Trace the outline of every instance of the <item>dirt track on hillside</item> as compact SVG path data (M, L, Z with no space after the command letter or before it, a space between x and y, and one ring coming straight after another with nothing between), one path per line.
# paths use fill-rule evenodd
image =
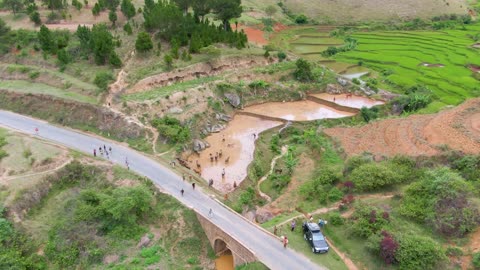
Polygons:
M344 149L345 153L349 156L360 154L364 152L369 152L377 156L391 156L399 154L414 156L426 155L431 156L439 153L439 147L445 145L454 150L463 151L464 153L475 154L480 153L480 99L472 99L455 108L445 110L437 114L431 115L415 115L404 118L380 120L361 127L343 128L334 128L326 129L325 133L330 136L339 140Z

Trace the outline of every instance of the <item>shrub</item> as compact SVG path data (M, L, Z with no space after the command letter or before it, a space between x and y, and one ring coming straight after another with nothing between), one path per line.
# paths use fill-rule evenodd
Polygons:
M355 207L355 211L352 216L355 221L352 226L352 233L360 237L364 238L368 238L372 235L377 233L384 229L384 228L390 221L385 219L381 215L377 214L380 212L378 208L372 206L359 204Z
M168 116L164 116L166 117L154 119L151 124L157 129L162 136L166 138L169 142L174 143L184 143L190 140L190 132L189 128L181 124L179 120Z
M152 49L153 49L153 43L151 39L149 34L145 32L140 32L137 37L137 39L135 45L136 50L142 53L149 51Z
M376 107L369 108L365 107L362 107L360 111L360 114L363 120L367 123L377 118L378 116L378 108Z
M343 192L336 187L334 187L329 191L328 196L329 203L330 202L334 202L338 201L342 199L344 194L343 193Z
M439 244L429 238L412 234L400 236L398 240L399 246L395 254L395 258L399 263L399 269L403 270L418 269L423 269L427 270L432 269L438 269L437 265L446 259Z
M395 255L398 249L399 245L395 240L392 235L387 232L388 231L384 231L382 232L383 238L380 243L380 255L386 264L393 264L395 261Z
M94 84L98 86L100 90L106 91L110 82L114 80L112 73L105 71L101 71L97 73L94 80Z
M335 226L339 226L344 224L345 223L345 219L339 214L341 213L335 212L329 215L329 223L330 223Z
M310 64L309 62L301 58L296 61L296 69L294 72L294 77L299 81L304 82L308 82L313 80L314 79Z
M472 259L472 264L475 269L480 269L480 252L477 252L473 254Z
M388 185L399 183L400 179L397 173L387 166L383 164L371 163L367 163L353 170L350 176L350 180L354 183L356 190L361 191L368 191L375 190Z
M133 33L132 27L131 26L129 22L128 22L124 25L123 29L128 35L132 35Z
M285 52L281 51L277 53L277 56L280 61L281 62L287 58L287 56Z
M463 254L463 250L457 247L448 246L445 252L445 254L448 256L462 256Z
M37 26L41 24L41 20L40 15L38 11L32 11L34 12L30 13L29 17L31 21L35 23L36 26L37 24Z
M300 24L304 24L308 23L308 19L306 15L302 14L301 14L297 16L296 15L295 22L295 23Z

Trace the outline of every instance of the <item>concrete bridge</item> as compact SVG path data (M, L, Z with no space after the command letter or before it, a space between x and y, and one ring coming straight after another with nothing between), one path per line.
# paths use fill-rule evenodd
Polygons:
M254 252L247 247L241 244L239 240L227 233L221 228L219 227L208 218L204 216L198 212L196 212L197 217L203 229L206 234L215 253L218 256L231 254L233 257L233 262L234 266L240 265L257 261L257 259Z

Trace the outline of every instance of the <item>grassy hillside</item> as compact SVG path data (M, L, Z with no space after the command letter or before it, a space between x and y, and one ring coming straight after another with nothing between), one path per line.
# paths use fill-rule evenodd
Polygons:
M284 0L284 5L295 14L304 14L318 22L339 24L363 21L375 21L398 20L411 19L419 17L422 18L427 18L443 14L465 14L467 11L467 4L465 0L405 0L401 1L391 0L357 0L355 1L347 0Z
M175 269L212 269L215 256L194 212L186 208L170 196L158 192L151 182L124 169L99 160L89 160L59 147L47 144L31 138L17 135L0 130L0 174L4 176L0 182L0 269L143 269L150 268ZM64 162L73 158L78 159L65 166Z

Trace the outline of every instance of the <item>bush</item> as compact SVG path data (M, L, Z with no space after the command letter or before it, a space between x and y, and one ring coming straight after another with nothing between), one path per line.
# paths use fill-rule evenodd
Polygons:
M377 118L378 116L378 108L376 107L369 108L365 107L362 107L360 111L360 114L363 120L367 123Z
M132 27L131 26L129 22L128 22L124 25L123 29L128 35L132 35L133 33Z
M327 197L328 197L329 202L334 202L338 201L342 199L344 194L343 193L343 192L336 187L333 187L329 192Z
M137 39L135 45L136 50L142 53L149 51L152 49L153 49L153 43L151 39L149 34L145 32L140 32L137 37Z
M285 52L281 51L277 53L277 56L280 62L281 62L287 58L287 56Z
M295 22L295 23L300 24L304 24L308 23L308 19L306 15L302 14L301 14L297 16L296 15Z
M385 186L394 184L399 183L401 179L398 174L389 167L384 164L371 163L367 163L353 170L350 176L350 180L354 183L356 190L361 191L367 191L376 190Z
M152 125L157 129L162 136L166 138L169 142L174 143L184 143L190 140L190 136L191 137L189 128L182 125L179 120L171 117L165 116L165 117L152 120Z
M399 247L399 245L395 240L392 235L385 231L382 232L383 238L380 242L380 255L384 262L388 265L395 263L395 256L397 251Z
M345 219L339 214L341 213L336 212L329 214L329 223L330 223L335 226L340 226L344 224L345 223Z
M32 11L34 12L30 13L29 17L31 21L35 23L36 26L37 24L37 26L41 24L41 20L40 15L38 11Z
M475 269L480 269L480 252L477 252L473 254L472 259L472 264Z
M398 240L399 246L395 254L395 258L399 264L399 269L404 270L419 269L423 269L427 270L432 269L438 269L437 266L447 258L442 251L441 246L430 238L415 235L415 234L401 235Z
M100 90L107 91L108 86L110 82L114 80L112 73L106 71L102 71L97 73L94 80L94 84L98 86Z
M368 238L374 234L378 233L384 229L384 228L390 221L378 213L382 212L377 208L372 206L359 204L355 207L355 211L352 216L355 221L352 226L352 232L353 234L363 238Z
M311 68L311 66L309 62L301 58L296 61L296 69L294 72L294 76L298 81L305 82L309 82L313 80L314 78Z

